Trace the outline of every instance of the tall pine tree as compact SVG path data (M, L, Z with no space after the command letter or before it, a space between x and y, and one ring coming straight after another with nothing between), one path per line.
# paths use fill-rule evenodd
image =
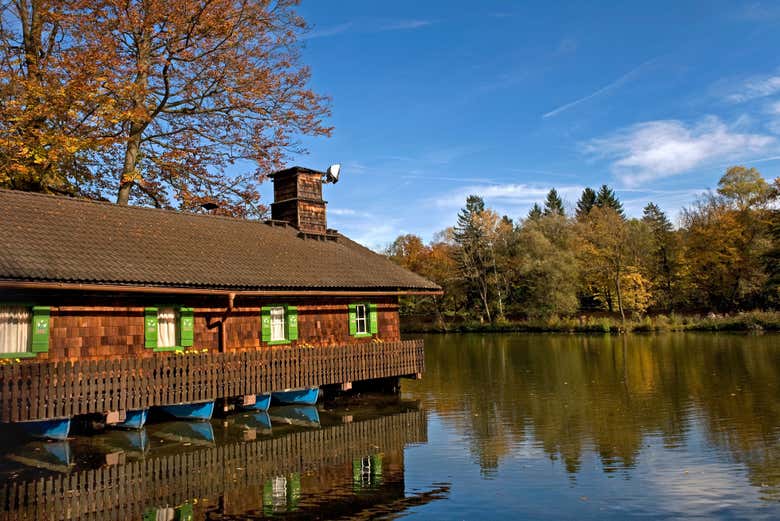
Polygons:
M583 191L581 196L576 205L576 218L581 221L586 218L596 203L597 195L595 191L591 187L586 187Z
M609 208L613 210L625 219L625 215L622 204L617 197L613 189L605 184L600 187L595 200L595 206L602 208Z
M538 220L542 217L543 213L542 209L538 203L534 203L533 207L529 211L527 219L533 221Z
M564 205L562 200L554 187L548 192L544 207L543 214L546 216L553 215L557 215L564 216L565 212Z

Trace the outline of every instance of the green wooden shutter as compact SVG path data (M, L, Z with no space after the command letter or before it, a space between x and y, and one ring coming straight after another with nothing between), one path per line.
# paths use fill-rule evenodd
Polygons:
M287 484L288 488L287 493L287 505L288 511L296 510L301 497L301 479L299 473L293 473L287 477Z
M261 338L263 342L269 342L271 338L271 326L270 307L265 306L261 308Z
M154 307L155 308L145 308L145 347L153 349L157 347L158 329L158 308Z
M383 473L383 469L382 465L383 461L383 454L374 454L370 456L371 466L371 475L376 479L381 479Z
M357 331L357 321L356 304L349 304L349 333L351 336L355 336Z
M371 304L368 306L369 310L369 332L372 334L378 334L378 317L377 308L376 304Z
M32 309L32 334L31 351L35 353L48 352L49 348L50 316L50 307L40 306L34 306Z
M298 315L296 306L286 306L286 314L287 324L286 339L291 341L298 339Z
M182 347L191 347L194 343L194 312L193 308L179 308L179 331L180 341L179 345Z

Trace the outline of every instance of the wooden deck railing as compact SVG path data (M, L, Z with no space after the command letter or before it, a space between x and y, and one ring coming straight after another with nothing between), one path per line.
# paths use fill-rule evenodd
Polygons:
M424 373L424 353L422 340L405 341L312 348L301 347L254 351L177 355L148 358L92 361L24 363L0 367L0 421L7 422L71 417L82 414L140 409L152 406L203 401L292 389Z
M294 432L284 436L270 439L231 443L202 448L191 446L176 452L151 453L139 460L87 470L74 470L68 473L27 480L8 480L0 485L0 521L79 519L139 519L150 507L173 506L195 501L213 509L220 496L231 496L223 503L247 510L261 506L263 484L270 478L297 473L322 476L327 481L327 474L346 464L349 475L352 459L375 453L397 453L402 457L405 445L427 442L427 420L424 412L418 410L313 430ZM243 499L246 505L235 505Z

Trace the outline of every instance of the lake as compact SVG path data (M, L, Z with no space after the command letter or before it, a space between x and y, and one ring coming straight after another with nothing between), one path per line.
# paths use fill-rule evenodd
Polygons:
M486 334L426 336L426 372L422 381L405 380L398 398L366 397L339 404L320 404L317 409L272 408L269 414L236 414L207 423L153 422L140 432L107 431L101 434L77 435L65 443L5 441L0 457L0 519L110 518L147 520L305 518L367 519L407 517L413 519L624 519L629 518L780 519L780 335L684 334L617 336Z

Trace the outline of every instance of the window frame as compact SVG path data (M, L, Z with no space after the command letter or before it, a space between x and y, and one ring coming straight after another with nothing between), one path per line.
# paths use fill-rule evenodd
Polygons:
M261 323L261 342L268 346L284 345L288 345L299 339L298 318L298 307L290 304L275 303L262 306L260 315ZM273 332L271 311L276 308L281 308L283 311L282 319L283 325L283 339L273 340ZM263 330L264 328L263 324L264 316L268 316L268 336L266 340Z
M289 342L287 331L287 311L285 306L279 305L274 306L270 306L269 312L270 320L270 338L269 342L276 342L280 343ZM281 323L281 338L274 338L275 326L274 321L275 317L275 312L281 311L280 317L277 316Z
M155 310L154 316L156 321L156 326L155 343L153 347L146 344L146 338L144 348L150 349L154 352L172 352L183 351L188 348L192 348L194 344L194 308L179 304L165 303L167 304L156 304L152 306L148 306L144 308L144 320L146 321L148 313L151 309ZM159 315L160 309L173 308L175 314L174 319L175 345L171 346L159 346ZM185 346L183 339L182 319L186 316L192 321L191 326L191 339L189 334L188 339Z
M355 319L356 323L355 328L355 336L369 336L370 332L368 310L368 305L364 303L356 303L355 306ZM363 314L361 319L359 310L361 310L362 308ZM360 326L362 320L363 329L362 332Z
M36 350L34 347L34 327L35 313L34 308L39 307L46 309L48 307L40 306L32 302L2 301L0 307L20 307L27 308L30 314L30 319L26 351L9 353L0 353L0 359L12 359L35 358L41 352L48 352L50 343L50 315L48 315L49 321L47 328L47 345L45 350Z
M350 303L348 307L349 325L349 335L353 338L370 338L379 333L378 328L378 315L372 317L377 311L376 304L366 301ZM364 316L363 320L365 325L365 331L361 332L358 329L358 325L361 319L358 318L358 306L362 306L364 310ZM354 312L354 333L352 329L352 315Z

